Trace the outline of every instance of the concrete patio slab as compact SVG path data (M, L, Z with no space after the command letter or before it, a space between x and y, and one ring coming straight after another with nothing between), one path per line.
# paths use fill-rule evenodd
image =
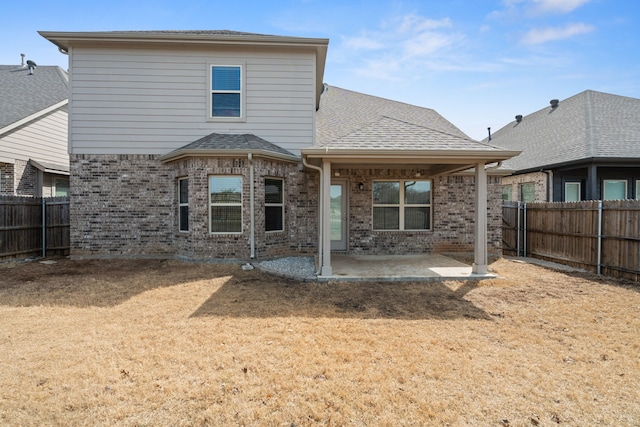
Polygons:
M494 278L494 274L486 274L482 275L472 274L472 267L466 264L440 254L394 255L356 255L331 254L332 276L319 276L317 280L326 281L369 281L373 280L380 281L430 281L450 279L457 280Z

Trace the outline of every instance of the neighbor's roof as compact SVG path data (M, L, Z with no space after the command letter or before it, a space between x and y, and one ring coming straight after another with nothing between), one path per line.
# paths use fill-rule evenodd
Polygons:
M37 66L33 74L29 75L29 69L20 65L0 65L0 134L7 127L24 119L28 118L66 101L68 97L68 78L67 73L57 66Z
M505 162L509 167L518 171L527 171L590 160L621 159L640 159L640 99L587 90L559 102L555 109L550 106L523 117L520 123L513 121L496 132L492 136L491 143L507 148L522 151L520 155Z
M161 157L161 161L171 161L186 157L215 156L229 156L254 154L260 156L292 161L297 162L299 158L288 151L253 134L226 134L212 133L173 151Z

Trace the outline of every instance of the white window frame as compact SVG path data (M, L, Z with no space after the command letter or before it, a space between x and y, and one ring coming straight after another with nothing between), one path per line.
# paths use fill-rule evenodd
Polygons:
M265 233L274 233L283 232L285 227L285 206L284 202L285 198L285 182L283 178L271 177L265 177L264 181L265 187ZM266 230L266 219L267 215L266 210L267 207L276 207L281 209L281 215L282 221L281 228L276 230ZM267 197L266 192L267 184L267 180L277 181L281 181L282 195L281 193L282 198L280 203L267 203L266 198Z
M377 204L373 202L373 193L372 196L372 218L371 222L372 230L390 232L388 231L401 232L407 231L416 232L420 232L431 231L433 228L433 212L432 208L433 184L431 180L425 179L420 180L416 179L391 179L387 180L374 180L372 185L375 186L376 183L381 182L398 182L400 187L399 202L398 204ZM374 228L373 212L376 207L395 207L399 208L399 229L378 229ZM429 182L429 204L405 204L405 182ZM416 207L429 207L429 221L428 228L420 229L405 229L405 208L414 208Z
M188 232L190 227L189 220L189 182L188 177L180 177L177 181L178 210L178 232ZM182 210L183 206L187 208L187 219L187 225L186 229L182 229ZM184 181L187 187L187 192L186 201L182 202L181 185Z
M207 102L207 121L214 122L245 122L246 106L245 76L246 64L242 62L232 64L224 62L226 63L209 63L208 65ZM228 116L214 116L212 98L214 93L238 93L240 96L240 117ZM232 67L240 69L240 90L213 90L212 84L213 72L214 67Z
M243 220L244 216L243 203L244 192L243 185L243 177L240 175L210 175L208 178L208 201L209 233L215 235L229 235L233 234L238 235L243 233L244 224ZM212 203L211 198L211 178L235 178L240 179L240 186L241 190L240 195L240 202L234 203ZM213 232L212 227L213 223L211 213L211 209L215 206L240 206L240 231L227 231Z
M636 186L636 200L640 200L640 180L636 180L635 182Z
M564 201L567 202L567 187L570 186L577 185L578 189L578 198L577 202L582 200L581 193L582 195L582 186L580 181L567 181L565 182L564 195Z
M623 179L604 179L602 185L602 200L621 200L619 199L608 199L606 193L606 185L607 183L620 182L624 183L624 196L622 200L627 199L628 184L627 180Z

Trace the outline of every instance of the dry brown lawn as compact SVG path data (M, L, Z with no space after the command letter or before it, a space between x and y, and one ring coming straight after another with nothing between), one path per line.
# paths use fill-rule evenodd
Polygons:
M590 275L566 274L501 258L491 266L503 278L479 282L389 283L303 283L273 277L258 271L244 271L235 265L204 265L165 261L74 261L62 259L53 265L30 263L0 265L0 424L11 426L235 426L373 426L464 425L509 426L589 425L640 426L640 286Z

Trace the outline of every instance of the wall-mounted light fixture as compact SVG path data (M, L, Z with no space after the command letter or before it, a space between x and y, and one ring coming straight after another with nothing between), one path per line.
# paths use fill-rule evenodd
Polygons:
M359 190L362 190L360 191L364 190L364 183L360 182L358 185Z

